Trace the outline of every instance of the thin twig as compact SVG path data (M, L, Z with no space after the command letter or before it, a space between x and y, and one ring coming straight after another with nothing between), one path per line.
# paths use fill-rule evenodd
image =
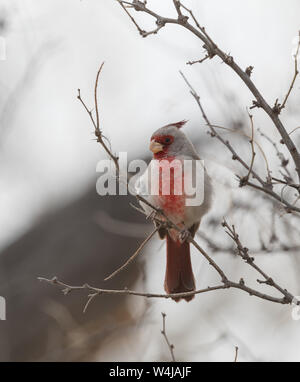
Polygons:
M161 333L163 336L166 342L170 352L172 360L172 362L176 362L176 360L174 354L174 345L170 343L166 333L166 314L162 312L161 314L162 314L163 327L162 328Z
M271 143L276 152L276 154L279 159L281 163L281 165L284 170L289 178L292 179L292 177L288 168L289 160L285 158L284 154L279 150L277 144L265 133L263 133L259 128L258 131L262 137L266 139L269 143Z
M238 351L239 349L236 345L235 347L235 355L234 362L237 362L238 355Z
M189 61L185 63L188 65L193 65L197 63L202 63L209 58L211 57L207 54L206 56L205 54L205 57L201 59L193 61Z
M298 66L298 58L300 47L300 30L298 33L299 38L297 47L296 52L294 56L294 75L288 91L286 95L282 104L281 106L280 104L280 111L285 108L286 104L287 101L290 95L295 83L297 77L299 73Z
M92 111L88 108L86 104L83 100L81 96L81 92L79 88L77 97L78 99L81 103L88 114L93 124L95 130L94 132L98 142L100 143L108 155L113 161L115 165L117 173L118 178L119 176L119 168L118 157L115 156L108 147L105 142L104 142L102 133L100 129L99 113L98 108L97 92L98 88L99 77L103 67L104 63L104 61L100 66L96 76L94 91L94 96L96 115L96 122L93 116Z
M254 128L253 119L253 115L251 115L248 111L248 115L250 119L251 127L251 137L250 141L252 154L251 158L251 162L250 164L248 173L244 179L244 181L248 181L252 172L253 167L256 153L255 154L254 145Z
M120 267L111 274L104 279L104 281L108 281L128 266L140 253L145 246L155 234L159 229L161 227L159 226L153 230L141 244L132 256Z

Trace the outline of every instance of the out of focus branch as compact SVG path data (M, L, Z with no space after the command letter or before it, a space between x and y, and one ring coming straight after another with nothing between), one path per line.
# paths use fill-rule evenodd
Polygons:
M292 177L288 169L289 160L285 157L283 153L279 150L277 145L269 136L264 133L259 129L258 130L259 134L264 138L270 143L271 143L276 152L276 154L279 159L281 163L281 166L286 173L285 177L287 176L289 180L292 180Z
M253 143L255 143L259 149L264 159L266 165L267 175L266 183L271 186L271 179L272 179L270 167L265 153L263 149L259 143L253 138ZM243 132L243 131L230 128L213 124L215 125L212 125L213 128L222 129L226 131L228 131L235 134L238 134L250 140L251 143L252 138Z
M267 255L285 252L300 252L300 245L288 245L284 243L280 243L279 245L269 250L266 246L256 249L252 249L250 250L253 255ZM234 257L236 255L234 245L226 246L218 244L202 232L197 231L197 235L206 242L210 250L215 254L230 254Z
M254 163L255 156L256 154L254 148L254 131L253 114L252 116L249 112L248 114L250 119L251 127L251 137L250 141L252 154L251 158L251 162L249 168L248 174L246 176L244 180L248 181L250 176L251 175Z

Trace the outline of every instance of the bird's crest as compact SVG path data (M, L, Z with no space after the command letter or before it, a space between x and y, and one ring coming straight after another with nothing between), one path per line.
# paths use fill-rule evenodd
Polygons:
M186 120L182 120L182 121L174 123L170 123L170 124L163 126L166 127L174 126L177 127L179 129L183 127L188 121Z

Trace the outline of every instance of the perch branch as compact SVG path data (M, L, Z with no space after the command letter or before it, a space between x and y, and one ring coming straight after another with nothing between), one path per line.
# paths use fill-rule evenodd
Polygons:
M163 298L167 299L172 298L182 298L196 295L206 293L212 291L232 288L241 290L247 293L251 296L255 296L261 299L277 303L284 304L291 304L293 297L289 298L284 297L282 298L269 295L258 291L245 285L245 282L240 280L239 284L235 282L227 279L222 284L202 289L189 292L166 294L144 293L130 290L126 288L120 290L110 289L112 290L94 287L88 284L84 284L79 286L72 286L58 280L56 276L51 279L48 279L44 277L38 277L39 281L48 283L57 286L61 288L64 295L66 295L74 291L82 290L86 290L93 293L88 295L89 299L94 294L93 298L94 297L104 294L131 295L149 298Z

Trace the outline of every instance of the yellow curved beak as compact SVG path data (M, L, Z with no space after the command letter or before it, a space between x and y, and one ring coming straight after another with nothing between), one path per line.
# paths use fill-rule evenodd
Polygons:
M150 143L149 149L154 153L159 153L157 152L163 151L163 145L158 142L157 142L153 140Z

